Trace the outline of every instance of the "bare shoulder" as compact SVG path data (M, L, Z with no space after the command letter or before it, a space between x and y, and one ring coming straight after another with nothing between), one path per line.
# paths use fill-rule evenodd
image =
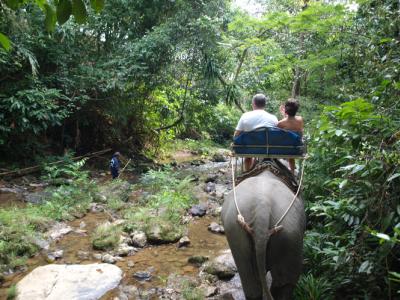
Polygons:
M285 118L283 119L278 121L277 126L280 128L285 128L285 125L286 127L288 121L287 118Z

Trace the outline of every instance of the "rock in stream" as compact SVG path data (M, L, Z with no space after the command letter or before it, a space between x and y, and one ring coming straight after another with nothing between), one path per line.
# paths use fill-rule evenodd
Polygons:
M39 267L35 269L20 281L17 285L17 289L18 293L17 300L35 299L36 300L55 300L98 299L103 296L106 292L117 287L122 277L122 270L115 265L105 264L91 264L87 265L47 265Z

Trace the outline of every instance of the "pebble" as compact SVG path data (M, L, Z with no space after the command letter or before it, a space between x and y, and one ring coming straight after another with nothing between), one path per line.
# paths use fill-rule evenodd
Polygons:
M143 271L139 271L135 273L134 272L133 277L140 281L150 281L152 277L151 273L149 272Z
M89 252L83 251L78 251L77 254L76 254L79 259L84 260L88 260L90 255ZM100 258L101 260L101 257Z
M132 261L128 261L127 264L128 267L130 268L134 267L135 263Z
M93 256L93 258L98 260L102 260L102 254L100 253L94 253Z
M117 262L117 258L109 254L104 254L106 255L103 255L101 259L102 261L102 262L106 263L113 264Z
M223 234L224 233L224 229L222 225L217 224L216 222L212 222L208 227L208 230L214 233L219 233Z
M181 238L178 243L178 248L185 247L187 247L190 243L191 242L189 238L190 237L185 236Z

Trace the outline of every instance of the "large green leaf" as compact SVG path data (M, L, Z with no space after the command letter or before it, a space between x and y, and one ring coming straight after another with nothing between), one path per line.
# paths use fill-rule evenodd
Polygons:
M56 18L56 13L54 8L48 4L47 3L44 5L46 18L45 19L45 26L47 31L51 32L54 30L56 23L57 19Z
M82 0L72 0L72 14L73 14L75 18L77 23L82 24L86 22L87 18L87 11L85 5Z
M104 0L91 0L90 3L91 3L91 7L98 13L104 8Z
M5 50L9 51L11 47L11 43L7 36L3 35L5 34L0 33L0 43L1 45Z
M23 1L21 0L6 0L5 2L8 7L14 10L16 10L22 3L23 5Z
M64 24L69 18L72 12L72 5L71 0L60 0L57 6L57 20L60 25Z

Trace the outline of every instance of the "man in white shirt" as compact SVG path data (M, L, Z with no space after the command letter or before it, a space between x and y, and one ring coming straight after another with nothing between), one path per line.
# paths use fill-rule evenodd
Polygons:
M242 115L236 127L234 134L234 136L238 136L242 132L251 131L261 127L276 127L278 123L278 120L276 116L267 112L264 110L266 105L267 97L263 94L256 94L252 100L252 106L253 110L245 113ZM250 170L253 166L254 158L245 158L244 165L244 170L246 171Z

